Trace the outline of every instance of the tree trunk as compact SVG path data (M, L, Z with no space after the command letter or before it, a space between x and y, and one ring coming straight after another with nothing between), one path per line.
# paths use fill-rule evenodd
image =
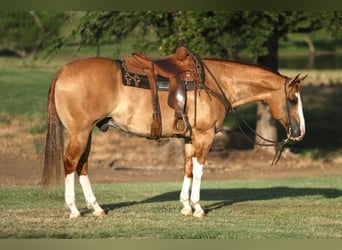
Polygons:
M267 139L275 141L277 140L277 134L276 121L272 117L269 111L268 105L262 102L258 103L257 114L256 133ZM267 46L268 50L268 54L265 56L261 56L257 58L257 64L270 68L271 70L278 71L278 38L274 37L268 41ZM261 146L255 145L253 148L263 150L274 153L275 151L275 147ZM258 143L268 143L256 135L255 141Z
M275 119L273 119L269 112L269 108L267 104L262 102L258 102L257 113L256 133L267 139L275 141L276 139L277 141L277 132L276 123ZM255 144L254 149L259 149L273 153L275 152L275 147L271 146L262 146L256 145ZM268 144L269 142L264 141L264 140L257 136L256 135L255 141L258 143L264 144Z
M307 44L310 52L310 54L315 54L315 48L313 42L309 36L305 36L304 39L304 40Z
M32 17L34 20L40 31L35 43L35 45L32 50L31 55L34 58L36 55L43 42L45 33L44 27L39 17L36 13L35 11L29 11L29 13Z

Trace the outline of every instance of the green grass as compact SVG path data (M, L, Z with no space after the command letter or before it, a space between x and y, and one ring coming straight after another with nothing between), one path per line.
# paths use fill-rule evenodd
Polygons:
M78 185L76 190L78 206L83 214L82 218L72 220L68 218L69 212L63 208L63 194L59 193L48 197L41 194L39 187L1 187L0 192L0 238L124 238L135 239L139 238L156 239L256 239L342 239L342 233L342 185L339 177L321 177L317 178L299 178L278 180L262 180L204 181L202 188L202 205L208 214L206 219L198 219L191 217L185 217L180 214L181 205L178 199L181 183L154 183L98 184L94 185L94 189L101 206L109 213L103 218L93 217L85 206L83 196Z
M22 69L6 68L0 70L0 113L6 113L14 115L31 114L37 113L42 114L45 112L47 99L48 90L54 73L56 72L51 70L27 69Z

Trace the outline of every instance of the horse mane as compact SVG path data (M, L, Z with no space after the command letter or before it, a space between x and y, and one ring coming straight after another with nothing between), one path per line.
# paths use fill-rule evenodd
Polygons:
M213 58L202 58L203 61L215 61L221 63L228 64L232 64L244 66L261 70L263 70L274 73L275 74L282 77L287 77L279 73L279 72L272 69L268 67L252 63L238 61L225 59Z

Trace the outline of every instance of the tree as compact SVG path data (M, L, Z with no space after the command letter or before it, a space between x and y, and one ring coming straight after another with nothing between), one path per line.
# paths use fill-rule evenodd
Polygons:
M6 51L21 57L34 56L38 51L40 49L47 45L47 40L59 35L58 31L64 21L64 16L62 12L32 11L0 11L0 33L2 34L0 38L1 44L0 50Z

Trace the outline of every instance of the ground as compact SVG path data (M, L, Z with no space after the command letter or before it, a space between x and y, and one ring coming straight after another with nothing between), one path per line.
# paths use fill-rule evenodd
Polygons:
M177 139L164 140L160 142L151 141L144 138L139 138L111 130L106 133L94 132L93 143L90 160L89 176L93 183L142 182L182 182L183 176L183 166L182 141ZM305 157L293 154L288 150L284 153L278 165L271 166L273 154L258 150L221 149L219 136L207 158L205 166L203 180L209 180L286 178L307 176L342 175L342 160L341 156L314 160L309 157ZM15 142L9 142L6 148L0 151L0 186L9 185L38 185L41 179L43 156L42 157L44 135L26 137L26 142L15 146ZM30 148L37 148L31 152Z

